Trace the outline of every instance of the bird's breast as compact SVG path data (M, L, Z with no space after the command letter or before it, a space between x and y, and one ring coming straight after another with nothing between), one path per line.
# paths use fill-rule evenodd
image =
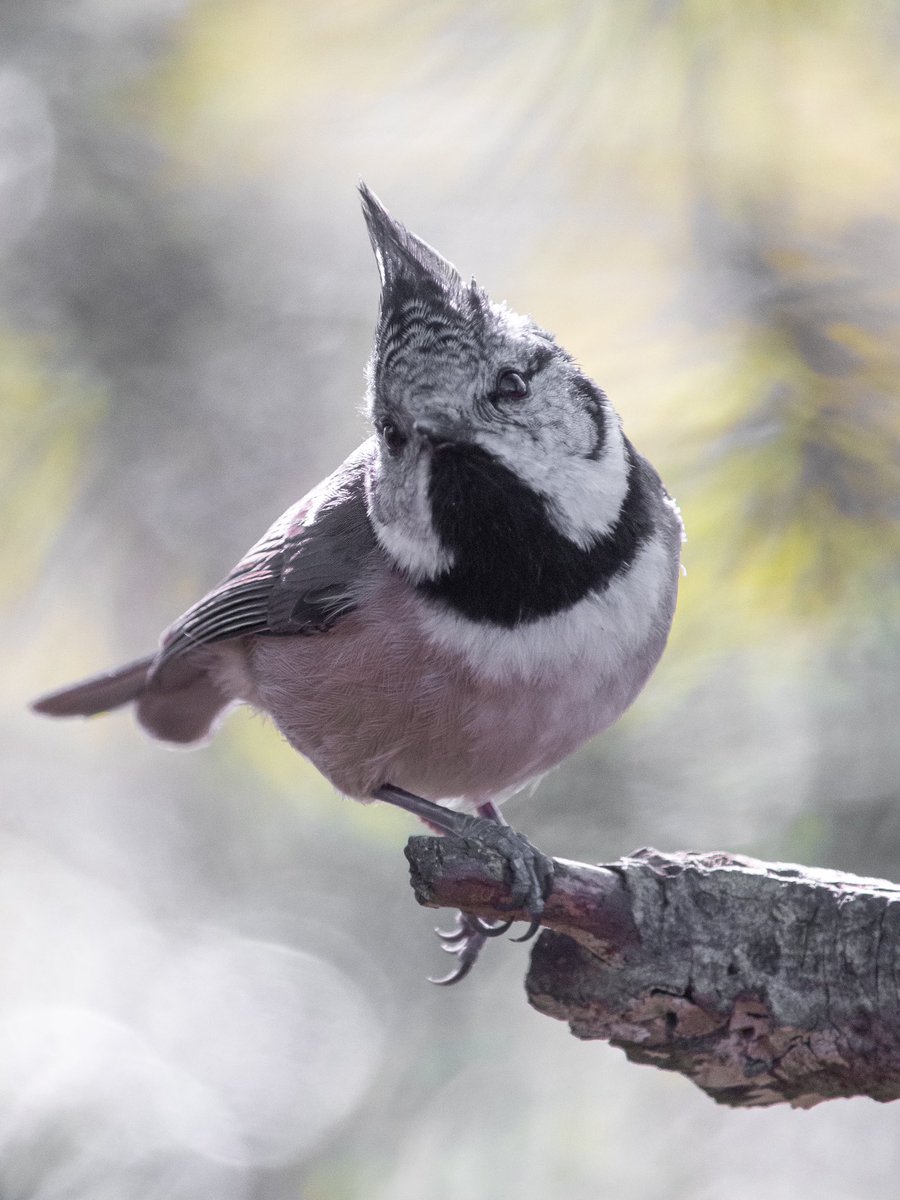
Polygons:
M469 622L423 598L397 574L388 572L375 581L364 603L329 632L311 637L258 638L249 650L257 703L269 712L285 736L343 792L364 799L386 781L432 799L475 803L509 794L558 763L584 741L613 722L636 696L662 651L671 616L656 587L651 596L636 576L630 596L611 589L547 620L508 630ZM643 575L653 575L653 561L646 562Z

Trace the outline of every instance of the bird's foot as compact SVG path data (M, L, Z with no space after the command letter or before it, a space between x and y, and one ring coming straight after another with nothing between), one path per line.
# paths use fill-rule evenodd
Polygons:
M509 911L523 910L533 919L529 931L519 941L528 940L537 930L546 899L552 890L554 869L553 860L534 847L526 837L508 825L499 823L490 817L469 817L467 826L458 831L463 840L493 850L504 860L509 874L511 898L503 907Z
M502 825L490 818L469 818L473 822L462 836L464 840L487 846L501 855L508 866L511 878L511 901L505 907L511 910L523 909L533 918L524 935L510 940L521 942L527 941L536 934L546 898L552 889L553 863L525 838L507 825ZM445 986L459 982L469 973L487 939L505 934L511 927L513 921L488 922L478 916L459 911L454 928L448 931L435 929L445 951L457 957L457 965L445 978L428 978L430 982Z
M375 797L393 804L419 817L438 830L458 836L467 843L494 851L502 858L508 873L511 897L509 902L501 907L509 911L524 911L531 919L528 930L513 941L524 942L533 937L539 928L545 901L552 891L554 870L553 860L535 848L527 839L504 822L496 806L490 803L480 806L478 817L449 809L392 785L384 785L374 793ZM447 932L436 930L445 951L458 957L458 965L447 977L431 981L443 985L455 984L468 974L487 938L501 936L513 925L511 920L492 923L472 914L459 912L454 929Z

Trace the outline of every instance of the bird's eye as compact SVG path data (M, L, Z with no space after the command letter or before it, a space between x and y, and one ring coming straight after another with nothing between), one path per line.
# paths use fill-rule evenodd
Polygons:
M521 400L528 396L529 390L526 380L518 373L512 370L506 369L499 373L495 387L495 398L500 401L514 401Z
M406 435L394 424L387 422L382 425L380 430L382 439L390 455L397 455L403 448L407 441Z

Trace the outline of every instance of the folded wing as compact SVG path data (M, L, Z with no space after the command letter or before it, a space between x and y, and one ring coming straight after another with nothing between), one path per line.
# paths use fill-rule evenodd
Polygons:
M365 476L372 443L366 442L336 472L284 514L248 552L221 583L188 610L164 633L158 654L57 691L34 702L34 710L53 716L92 715L137 700L139 718L151 733L170 741L192 742L207 734L216 715L234 700L210 669L214 656L201 651L222 641L250 636L308 635L327 631L360 604L362 583L381 555L369 521L365 501Z
M325 631L357 606L360 584L367 562L378 551L365 506L365 454L358 452L322 484L280 518L219 585L183 614L164 635L154 671L161 670L167 663L205 644L248 635L299 635Z

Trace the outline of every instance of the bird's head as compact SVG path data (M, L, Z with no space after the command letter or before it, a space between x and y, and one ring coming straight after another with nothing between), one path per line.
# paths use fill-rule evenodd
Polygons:
M489 553L498 557L504 543L530 541L521 552L539 563L546 540L561 539L583 550L614 528L628 489L629 466L619 420L606 397L546 330L491 299L473 280L467 284L453 265L393 218L365 184L360 185L363 209L381 278L381 303L373 351L368 370L368 410L376 432L376 460L369 487L370 514L380 543L414 582L427 586L455 569L478 542L490 541Z

